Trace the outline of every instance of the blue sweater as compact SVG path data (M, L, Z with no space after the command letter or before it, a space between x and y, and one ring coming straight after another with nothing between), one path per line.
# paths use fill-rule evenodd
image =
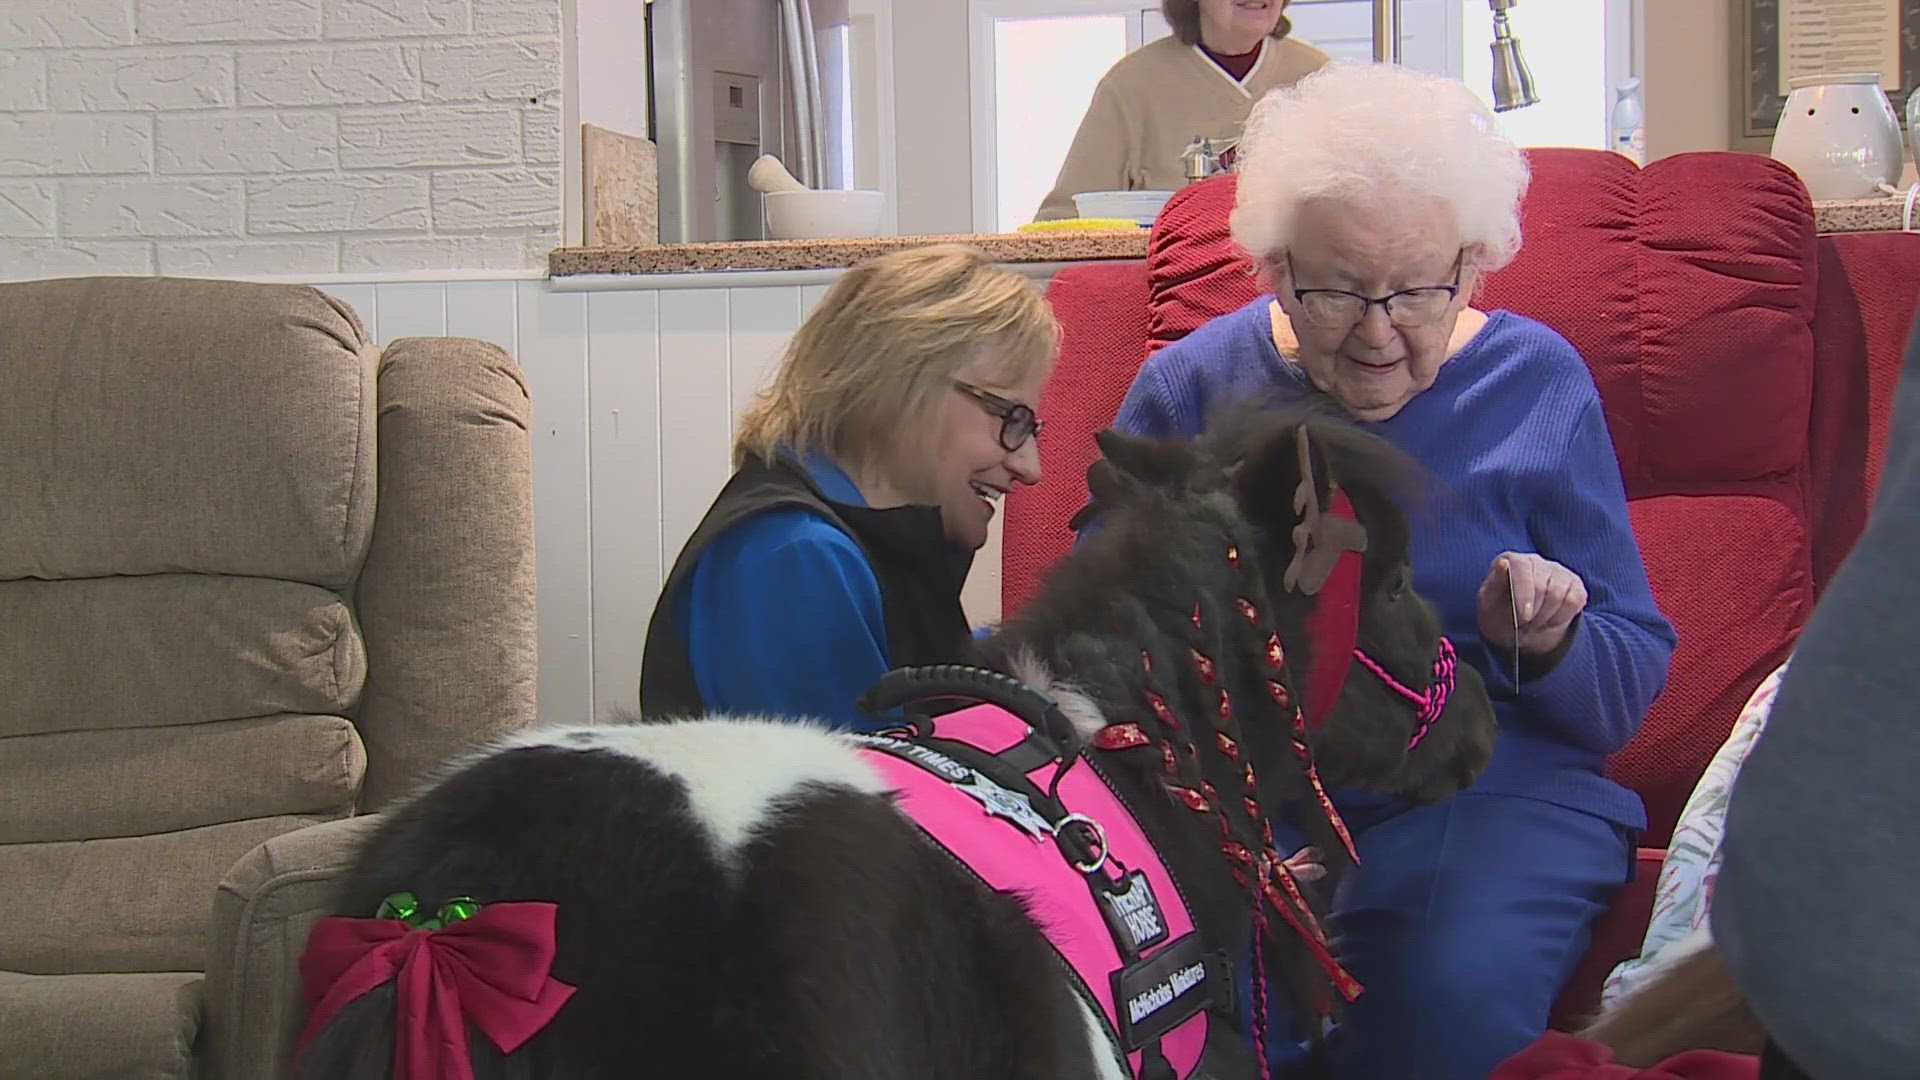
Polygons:
M1655 605L1628 515L1620 472L1591 373L1570 343L1545 325L1507 311L1494 311L1483 329L1439 371L1434 384L1387 421L1365 425L1415 458L1431 476L1435 496L1412 524L1414 587L1435 605L1461 656L1484 676L1502 728L1493 758L1473 790L1530 797L1598 815L1626 827L1645 828L1645 809L1636 795L1603 776L1605 758L1630 740L1666 679L1676 633ZM1153 356L1140 370L1114 422L1122 432L1166 438L1194 436L1214 408L1257 393L1286 398L1314 392L1303 370L1281 357L1270 336L1270 296L1214 320ZM1478 630L1477 593L1495 557L1505 550L1537 553L1573 569L1587 586L1589 601L1562 656L1546 675L1516 687L1511 654L1486 646Z
M879 580L857 542L818 514L802 508L781 508L757 513L733 525L706 548L673 605L701 697L713 711L818 718L838 726L867 731L877 725L854 707L856 699L891 668ZM846 473L828 459L815 457L803 463L808 476L829 500L864 507L864 497Z

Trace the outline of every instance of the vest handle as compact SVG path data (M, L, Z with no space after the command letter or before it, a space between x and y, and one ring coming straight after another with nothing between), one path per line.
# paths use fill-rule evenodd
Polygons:
M893 709L945 700L959 699L999 706L1055 742L1064 744L1074 742L1072 727L1053 698L1003 673L976 666L957 664L940 664L897 668L886 673L858 698L857 707L869 716L882 721Z

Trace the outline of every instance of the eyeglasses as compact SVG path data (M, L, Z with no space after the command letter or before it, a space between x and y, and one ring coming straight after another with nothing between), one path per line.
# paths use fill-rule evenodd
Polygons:
M1002 422L999 437L1000 446L1010 453L1021 449L1029 439L1039 435L1044 425L1029 406L1009 400L959 380L954 380L955 388L974 399L989 413L1000 418Z
M1464 262L1464 248L1455 258L1453 284L1406 289L1381 297L1371 297L1345 290L1329 289L1294 289L1293 294L1310 322L1323 328L1347 328L1359 323L1375 303L1382 306L1391 322L1398 327L1413 327L1432 322L1443 315L1458 296ZM1285 257L1290 281L1296 279L1289 251Z

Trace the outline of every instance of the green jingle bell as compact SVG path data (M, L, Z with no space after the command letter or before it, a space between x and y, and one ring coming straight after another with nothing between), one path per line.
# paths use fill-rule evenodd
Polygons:
M376 918L398 920L410 926L418 925L420 910L418 900L412 893L403 891L389 895L380 905L376 913Z
M483 905L470 896L460 896L449 899L439 910L438 919L445 926L470 918L481 910Z

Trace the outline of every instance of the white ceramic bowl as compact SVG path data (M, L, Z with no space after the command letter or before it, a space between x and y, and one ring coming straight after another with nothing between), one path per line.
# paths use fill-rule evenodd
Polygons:
M1078 193L1073 197L1078 215L1083 218L1108 218L1131 219L1143 226L1151 227L1166 202L1176 193L1170 190L1132 190L1128 191L1106 191Z
M880 235L884 193L876 190L803 190L765 193L764 200L768 228L772 239L855 238Z

